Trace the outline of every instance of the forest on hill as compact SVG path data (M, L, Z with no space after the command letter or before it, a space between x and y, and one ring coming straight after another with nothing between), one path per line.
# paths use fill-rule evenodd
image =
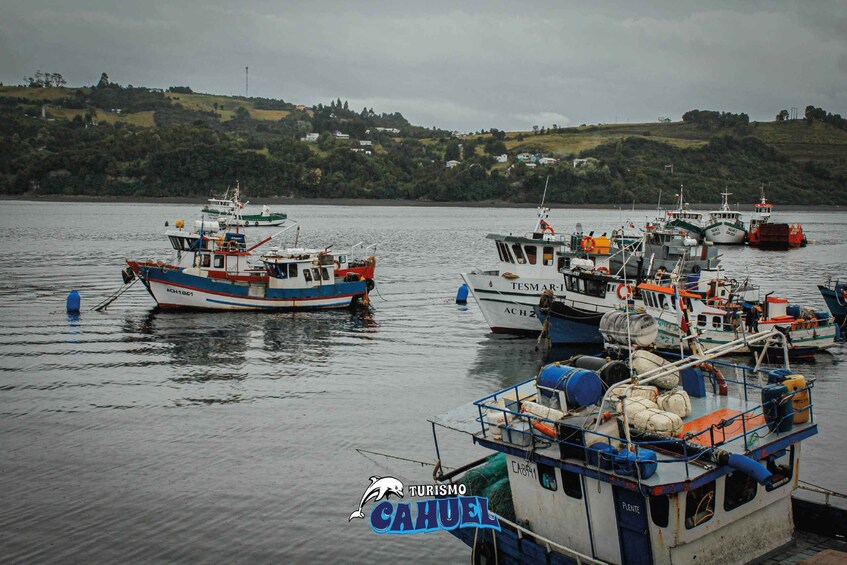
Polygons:
M372 109L353 110L342 99L309 107L275 99L234 97L195 93L185 85L165 90L114 84L105 73L95 87L67 88L60 74L48 73L31 77L25 86L0 86L0 194L28 196L75 195L111 197L202 197L222 192L238 179L249 197L358 198L455 201L537 202L549 176L548 201L564 204L607 204L656 203L661 193L666 203L682 184L691 203L716 203L726 188L734 194L733 201L754 203L763 185L769 198L781 204L844 204L847 191L847 120L810 104L800 119L790 119L787 110L774 109L774 122L750 122L747 115L693 109L676 122L665 120L647 124L587 125L578 127L538 126L527 132L484 131L464 134L412 125L399 113L377 113Z

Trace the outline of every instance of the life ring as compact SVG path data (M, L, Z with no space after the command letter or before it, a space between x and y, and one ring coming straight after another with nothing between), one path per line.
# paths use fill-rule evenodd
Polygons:
M842 299L843 302L847 302L847 287L843 287L841 291L841 295Z
M588 252L592 252L595 247L595 242L594 238L589 236L585 236L581 241L580 246L583 251Z
M717 382L719 395L724 396L728 396L728 387L725 378L721 372L713 365L709 363L701 363L701 368L705 370L711 374Z
M340 263L337 259L333 261L335 268L336 269L340 269Z
M608 275L610 271L609 270L608 268L604 266L600 266L595 269L598 273L600 273Z
M551 235L555 235L555 230L549 224L545 224L544 228L543 228L541 233L550 233Z
M622 300L626 300L633 295L633 289L632 285L628 284L620 283L617 288L617 294L618 298Z
M231 241L227 242L226 247L229 252L237 252L239 247L238 242L234 240L229 240Z

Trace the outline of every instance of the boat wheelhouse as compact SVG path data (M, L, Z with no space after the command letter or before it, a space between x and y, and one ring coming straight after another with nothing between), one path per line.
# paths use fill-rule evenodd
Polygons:
M703 230L704 236L706 240L716 244L743 244L747 236L747 231L745 228L741 213L731 209L728 203L728 197L732 194L727 192L721 192L722 204L720 209L709 213L709 217Z
M244 233L235 232L217 233L201 221L197 232L170 230L167 236L176 254L172 261L127 261L128 269L124 271L124 281L137 276L160 307L243 310L248 309L272 309L277 310L339 308L358 303L367 304L369 290L373 288L374 257L355 260L347 253L332 253L327 250L273 247L256 262L251 261L255 249L271 240L274 235L248 248Z
M611 380L610 362L599 359L596 371L559 363L546 366L534 377L494 393L432 421L438 465L442 465L438 426L471 434L474 443L495 454L446 473L436 473L434 478L466 485L469 495L487 495L490 509L499 517L500 531L460 527L450 532L472 548L472 556L488 563L737 564L752 561L791 542L794 530L791 493L797 487L803 441L817 433L812 400L813 382L788 369L766 373L750 367L731 366L718 358L742 343L736 342L716 351L624 375L624 380ZM750 339L765 340L779 336L765 332Z
M280 226L286 222L287 214L280 212L273 212L268 205L263 205L261 213L255 214L244 213L245 204L240 201L240 186L237 181L235 188L231 197L226 194L221 198L210 198L207 205L202 209L202 213L209 218L220 222L223 227L243 227Z

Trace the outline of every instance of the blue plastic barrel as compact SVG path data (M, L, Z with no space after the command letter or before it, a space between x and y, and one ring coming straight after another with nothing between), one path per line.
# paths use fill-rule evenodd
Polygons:
M829 318L830 316L829 312L820 310L822 311L815 311L815 317L819 320L825 320Z
M801 314L801 310L800 306L796 305L791 305L787 307L786 311L787 315L791 316L795 318L799 318Z
M536 379L536 383L539 387L539 395L549 398L556 394L546 388L564 392L567 405L571 408L576 408L593 404L599 401L603 394L603 383L599 375L594 371L576 368L565 365L553 364L544 367Z
M80 311L80 307L81 301L80 296L77 290L73 290L67 295L66 306L66 311L69 313L77 313Z
M463 283L458 289L456 297L456 304L466 304L468 299L469 292L469 288L467 284Z

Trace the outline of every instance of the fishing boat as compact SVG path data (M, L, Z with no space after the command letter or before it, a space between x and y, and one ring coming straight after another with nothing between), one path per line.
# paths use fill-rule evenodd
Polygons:
M834 282L831 277L822 285L818 285L818 288L821 293L828 308L838 325L842 327L847 323L847 284L837 279Z
M814 382L787 368L769 373L754 367L730 366L720 357L745 344L740 340L709 352L639 369L612 370L618 362L593 358L594 370L558 363L545 366L534 376L431 420L436 453L436 481L464 485L468 495L485 497L501 527L458 527L449 532L469 546L473 563L740 564L772 553L790 558L795 529L792 513L792 493L798 486L803 442L817 433L817 413L812 411ZM445 466L456 462L442 460L444 430L463 432L490 455L443 472ZM749 341L778 339L776 332L761 332ZM833 509L841 520L847 513Z
M537 219L533 230L529 233L519 235L507 234L490 234L486 237L494 241L499 259L499 268L495 270L475 270L461 274L491 330L496 333L535 334L541 332L541 324L536 317L534 309L542 292L549 290L561 297L565 290L560 270L570 266L573 256L569 248L569 238L557 233L547 221L550 209L542 206L537 209Z
M786 249L802 247L807 244L807 239L800 224L777 223L770 222L773 209L773 205L766 200L763 188L762 190L760 200L754 207L754 212L751 217L750 226L748 236L748 245L768 249Z
M207 205L200 212L210 219L219 221L225 227L243 227L280 226L284 224L287 218L287 214L280 212L273 212L268 205L263 205L261 213L255 214L244 213L245 204L240 201L240 186L237 181L231 197L227 194L220 198L210 198Z
M704 213L691 210L689 204L684 201L683 188L681 184L676 208L667 212L667 216L664 222L664 226L668 228L675 228L683 231L690 237L698 241L702 240L704 229Z
M649 283L640 283L637 288L644 304L644 311L656 319L659 327L656 344L659 349L673 350L686 349L691 335L696 335L699 343L706 349L716 348L743 337L751 331L745 325L750 309L759 309L750 316L757 318L755 326L762 330L778 330L786 335L789 345L787 351L792 359L810 358L834 345L837 328L832 317L825 312L789 304L789 300L768 293L761 302L748 302L749 297L743 298L736 294L730 294L731 298L704 295L679 288L677 284L670 282L665 284ZM781 356L782 347L765 350L771 356Z
M180 229L168 231L166 235L177 254L169 261L128 260L123 282L130 284L135 276L142 282L159 307L240 310L288 310L341 308L368 302L368 291L373 288L375 258L354 259L347 253L332 252L329 248L320 249L271 247L254 261L254 251L294 225L249 247L245 235L237 231L217 233L209 222L199 221L193 233Z
M720 209L709 213L708 219L703 230L704 236L706 240L716 244L743 244L747 236L747 232L740 212L732 210L728 203L728 197L732 194L727 192L721 192L722 204Z

